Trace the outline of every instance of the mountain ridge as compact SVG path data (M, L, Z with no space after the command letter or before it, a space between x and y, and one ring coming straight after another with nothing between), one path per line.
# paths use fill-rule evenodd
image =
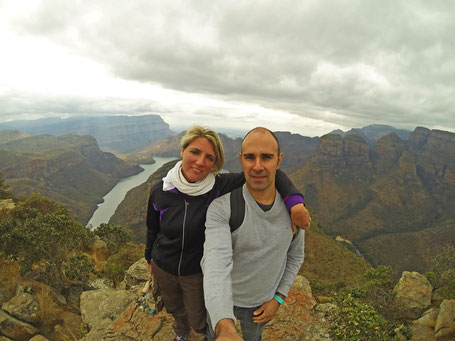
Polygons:
M90 135L97 139L99 145L103 150L118 153L128 153L136 151L164 137L176 134L169 129L169 125L158 115L144 115L142 116L104 116L88 117L48 118L33 120L12 121L4 123L0 123L0 129L16 129L28 134L42 134L63 135L67 134L86 135Z
M51 135L29 135L0 131L0 163L0 171L5 175L6 181L16 195L28 195L34 192L40 192L72 209L82 223L86 223L95 209L97 203L102 202L102 198L121 178L133 175L143 170L140 166L127 164L110 153L101 151L95 139L91 136L63 135L58 137Z

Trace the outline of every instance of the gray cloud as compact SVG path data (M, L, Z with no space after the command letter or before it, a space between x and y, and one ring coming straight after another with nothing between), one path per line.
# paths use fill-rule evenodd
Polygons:
M418 125L455 131L455 60L453 38L455 31L455 4L447 1L418 1L408 2L384 1L298 1L294 0L225 2L207 1L172 1L154 2L146 0L130 2L90 1L67 2L49 0L41 2L35 9L16 18L16 28L25 34L42 36L68 48L76 55L86 56L106 65L117 77L149 83L158 84L166 88L187 92L206 94L228 101L244 101L341 126L356 127L372 123L383 123L411 129ZM76 102L67 104L79 111L87 110L84 105ZM111 106L108 111L116 110Z

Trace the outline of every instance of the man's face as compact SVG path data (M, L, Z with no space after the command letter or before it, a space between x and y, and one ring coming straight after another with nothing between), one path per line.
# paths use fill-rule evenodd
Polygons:
M282 160L282 154L278 154L278 144L272 135L266 131L259 130L257 131L253 131L244 139L242 146L242 151L240 155L240 159L248 188L253 191L263 191L271 187L275 188L275 178L276 172Z

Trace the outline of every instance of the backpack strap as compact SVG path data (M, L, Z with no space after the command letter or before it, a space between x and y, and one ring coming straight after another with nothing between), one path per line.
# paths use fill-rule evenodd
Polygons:
M233 190L230 194L230 199L231 215L229 221L230 229L232 233L240 227L243 222L245 213L245 200L243 196L242 186Z

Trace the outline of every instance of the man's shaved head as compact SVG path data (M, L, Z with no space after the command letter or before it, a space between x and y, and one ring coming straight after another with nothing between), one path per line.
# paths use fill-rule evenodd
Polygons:
M242 146L243 148L243 143L250 133L257 132L265 133L269 133L275 140L277 144L277 155L281 154L280 153L280 145L278 140L275 134L270 130L266 128L262 127L256 127L249 131L245 136L242 142ZM241 152L243 150L242 148Z

